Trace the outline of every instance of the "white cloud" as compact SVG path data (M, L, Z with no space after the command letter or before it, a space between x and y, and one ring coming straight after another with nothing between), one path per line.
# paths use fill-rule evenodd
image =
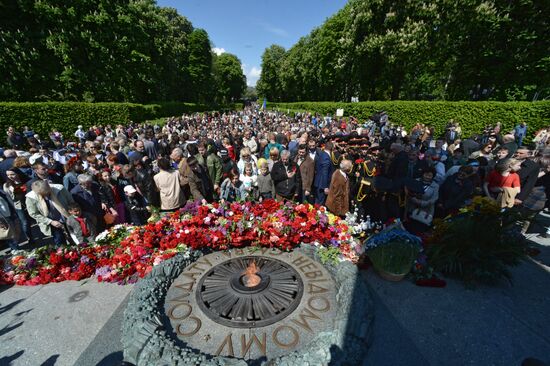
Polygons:
M212 50L215 54L219 56L220 55L226 52L227 51L223 48L214 47L213 49L212 47Z
M250 86L255 86L261 74L261 68L256 66L249 67L245 64L242 64L242 69L247 79L247 85Z
M261 68L257 67L252 67L249 74L252 77L259 78L261 74Z

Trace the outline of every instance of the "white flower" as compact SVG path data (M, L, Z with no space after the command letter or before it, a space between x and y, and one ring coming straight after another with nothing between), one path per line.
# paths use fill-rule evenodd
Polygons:
M98 235L96 237L96 241L101 241L106 239L110 233L110 232L106 230L107 231L104 231Z

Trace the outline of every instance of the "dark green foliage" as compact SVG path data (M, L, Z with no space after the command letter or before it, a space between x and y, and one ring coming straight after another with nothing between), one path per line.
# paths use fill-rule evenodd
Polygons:
M448 102L408 101L381 101L377 102L343 103L331 102L268 103L268 108L278 108L283 111L306 111L318 113L322 115L334 115L337 108L343 108L346 116L353 116L364 120L376 112L383 110L387 112L392 122L404 125L408 131L417 123L423 123L435 128L436 136L443 133L449 120L453 119L461 125L464 137L468 137L472 134L481 133L486 125L493 125L497 122L502 122L504 131L511 129L520 121L525 120L529 126L528 135L532 137L539 129L550 126L550 101L538 102Z
M550 95L550 39L547 35L550 16L550 7L546 1L529 0L513 1L455 0L407 1L377 0L349 0L343 8L286 51L275 44L266 49L262 58L262 73L258 86L259 96L275 101L350 101L352 96L363 100L476 100L527 101L548 99Z
M202 30L193 30L191 23L174 9L159 7L154 0L124 1L107 0L79 1L45 0L41 1L19 0L0 1L0 72L2 79L0 86L0 101L41 101L132 102L147 103L160 100L197 101L206 94L212 61L208 34Z
M503 278L511 281L511 274L508 267L518 265L525 255L525 238L520 234L521 228L517 221L521 216L513 212L499 213L498 209L492 213L468 212L454 217L436 225L436 231L434 236L426 247L429 263L435 270L450 276L459 278L469 285L480 283L494 283Z
M215 99L224 103L228 103L240 99L246 88L246 79L241 66L241 62L235 55L228 53L224 53L218 56L214 55L213 62L213 72L217 95Z
M189 72L192 100L200 102L206 102L209 98L212 91L211 87L212 81L212 55L210 43L207 32L201 29L196 29L189 35Z
M386 244L378 246L372 249L368 249L366 253L376 269L393 274L398 275L406 274L410 271L415 259L418 257L420 247L404 241L396 240Z
M0 130L6 131L9 126L13 126L16 130L20 131L27 125L44 139L52 129L56 129L71 139L79 124L86 128L95 125L109 125L124 124L130 121L142 122L148 119L176 116L189 113L209 111L227 108L243 108L238 104L223 106L207 105L173 102L153 104L148 105L125 103L91 103L69 102L20 103L14 102L0 102ZM5 142L5 136L1 143Z
M285 56L285 50L283 47L276 45L272 45L263 52L261 65L262 71L261 76L257 83L257 89L259 94L266 97L270 100L279 101L285 100L282 88L282 62Z

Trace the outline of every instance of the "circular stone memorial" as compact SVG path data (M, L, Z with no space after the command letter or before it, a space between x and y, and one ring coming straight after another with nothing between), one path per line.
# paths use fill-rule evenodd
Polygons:
M126 361L139 365L179 364L184 365L226 365L267 364L271 365L316 364L346 364L360 361L368 348L372 317L368 292L354 265L346 261L335 266L321 264L316 257L314 247L308 246L299 250L284 252L274 249L252 247L208 254L203 256L196 252L190 257L177 256L156 267L135 289L126 311L123 332L124 357Z
M206 255L184 269L168 290L165 302L165 311L173 331L187 345L209 355L237 357L245 359L272 358L294 351L309 343L315 335L324 330L331 329L336 307L335 286L331 276L321 264L299 252L285 252L266 250L250 253L246 250L234 250Z

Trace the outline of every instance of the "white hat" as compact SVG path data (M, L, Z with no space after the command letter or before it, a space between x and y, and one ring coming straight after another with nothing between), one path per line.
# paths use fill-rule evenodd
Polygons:
M126 185L124 188L124 192L127 194L131 194L137 192L137 190L131 185Z

